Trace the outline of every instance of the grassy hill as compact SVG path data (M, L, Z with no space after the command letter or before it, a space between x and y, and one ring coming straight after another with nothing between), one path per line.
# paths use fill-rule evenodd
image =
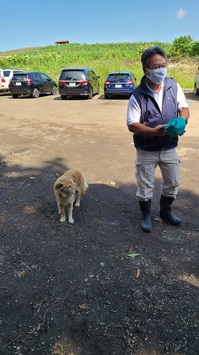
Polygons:
M138 43L121 43L99 44L84 44L72 43L61 45L57 45L35 48L26 48L0 53L0 68L10 67L25 70L36 70L41 71L49 75L57 81L62 67L89 67L93 68L96 74L100 76L100 82L101 90L103 90L103 84L109 71L118 70L130 70L137 76L138 84L143 74L140 59L141 53L146 48L155 45L161 46L167 54L168 58L168 64L174 65L168 69L168 76L173 76L183 88L188 88L193 89L193 80L196 69L198 66L198 60L189 58L178 60L174 59L170 56L171 44L158 42L148 43L140 42Z

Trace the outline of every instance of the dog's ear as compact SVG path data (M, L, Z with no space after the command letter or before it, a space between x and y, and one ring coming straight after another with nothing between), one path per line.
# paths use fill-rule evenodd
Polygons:
M57 183L55 187L57 190L61 190L61 189L64 185L60 183Z

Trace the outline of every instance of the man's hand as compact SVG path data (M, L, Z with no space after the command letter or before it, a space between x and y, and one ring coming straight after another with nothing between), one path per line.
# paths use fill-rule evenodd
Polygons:
M156 136L165 136L167 133L167 131L163 128L167 125L158 125L154 128L153 129L153 135Z

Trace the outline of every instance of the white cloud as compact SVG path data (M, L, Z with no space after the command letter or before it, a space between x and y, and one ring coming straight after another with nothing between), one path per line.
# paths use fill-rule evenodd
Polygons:
M180 19L184 18L186 15L186 11L182 9L179 9L177 12L177 18Z

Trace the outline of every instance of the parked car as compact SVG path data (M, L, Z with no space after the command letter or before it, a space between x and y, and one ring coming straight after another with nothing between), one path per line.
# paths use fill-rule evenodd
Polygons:
M22 69L21 71L18 69L0 69L0 92L5 92L9 91L9 83L13 76L13 74L20 72L22 72Z
M136 86L136 78L132 72L128 71L116 71L114 72L110 72L107 77L107 78L104 83L104 95L105 99L112 98L110 97L124 95L128 97L130 97L132 93Z
M78 97L83 96L89 98L87 99L92 99L93 95L98 94L100 89L99 78L91 68L63 68L60 75L59 80L59 92L63 100L67 98L68 97Z
M48 94L52 94L54 95L58 93L58 89L56 83L52 78L45 74L40 72L22 72L20 73L15 73L12 78L9 85L9 89L11 93L13 98L18 98L19 95L26 95L30 96L34 98L38 98L41 95Z
M199 95L199 68L198 66L194 79L194 93L197 95Z

